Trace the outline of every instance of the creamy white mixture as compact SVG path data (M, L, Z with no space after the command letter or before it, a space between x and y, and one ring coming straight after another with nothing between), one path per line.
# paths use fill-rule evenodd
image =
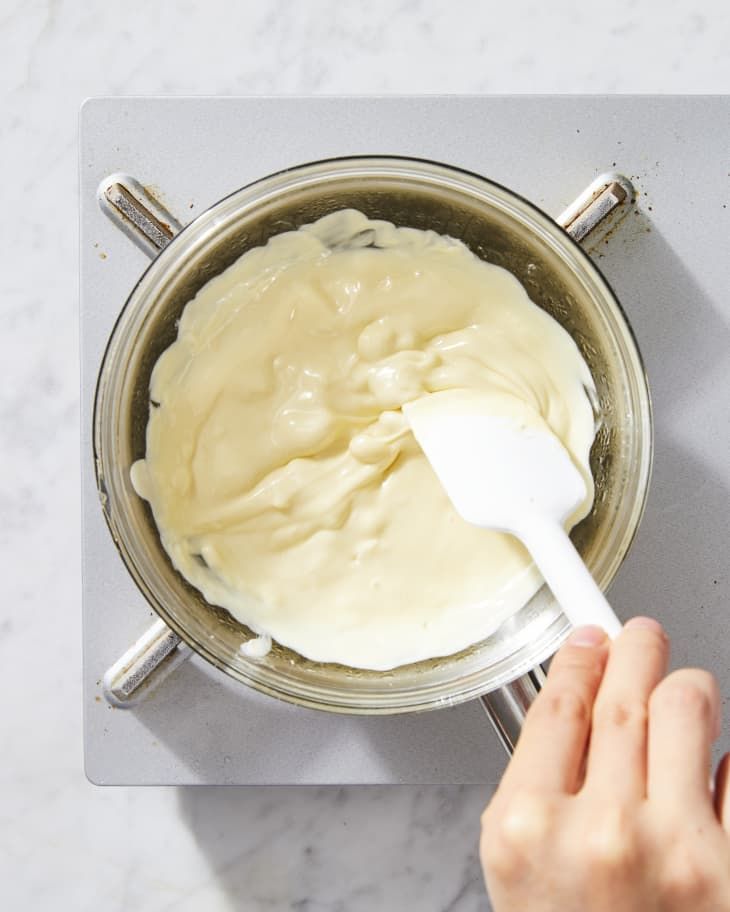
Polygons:
M470 526L457 515L404 421L401 404L442 389L478 390L514 402L519 413L536 412L565 445L586 480L587 499L569 520L571 526L589 512L594 492L588 462L594 431L590 373L570 335L533 303L512 273L479 260L461 243L431 232L399 228L348 209L271 239L265 247L251 250L202 289L183 311L177 341L161 355L152 373L146 456L131 470L136 491L150 502L163 544L177 569L212 603L223 607L261 636L247 653L264 654L270 637L312 659L380 670L457 651L483 638L538 591L542 581L524 548L511 536Z

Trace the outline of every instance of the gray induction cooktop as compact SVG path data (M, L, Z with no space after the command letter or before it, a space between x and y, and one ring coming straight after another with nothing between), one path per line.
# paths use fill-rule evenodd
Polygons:
M508 186L556 217L599 173L616 169L632 179L639 193L635 207L610 234L584 243L617 292L639 340L652 387L656 427L655 470L648 507L638 537L609 595L620 617L649 612L661 618L673 638L674 662L706 665L717 672L723 692L730 692L730 625L728 621L730 492L730 99L719 97L520 97L480 97L93 99L80 114L81 257L84 689L86 772L93 782L111 784L195 784L495 783L505 763L503 750L478 703L411 716L367 718L331 715L294 707L254 693L196 657L182 664L144 700L129 709L114 709L104 698L101 682L105 670L148 628L154 616L118 557L102 516L95 487L90 440L94 386L105 343L125 299L149 261L102 213L95 195L100 182L114 171L134 175L183 223L235 189L275 171L304 162L343 155L392 154L434 159L475 171Z

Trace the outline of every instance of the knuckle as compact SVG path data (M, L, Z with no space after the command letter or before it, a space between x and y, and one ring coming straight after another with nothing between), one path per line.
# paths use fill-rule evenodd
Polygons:
M552 827L554 808L545 796L524 789L515 793L497 807L488 807L482 815L481 824L480 854L485 868L503 879L510 879L523 870L528 859L547 844Z
M703 670L683 669L670 675L655 689L650 701L650 707L684 712L703 719L708 719L712 716L717 695L717 685L713 675Z
M551 666L549 676L570 679L577 677L593 680L601 676L603 669L603 662L596 662L596 657L592 650L568 645L563 647L554 658Z
M486 872L502 881L510 881L518 877L524 862L524 856L511 845L499 838L495 829L483 824L480 841L480 856L481 862Z
M680 849L676 849L669 854L662 872L660 886L661 892L665 898L676 901L700 900L711 892L713 884L713 878L709 867L698 854L685 846Z
M634 819L626 809L620 806L609 806L596 815L591 825L585 846L589 867L596 873L626 873L636 866L639 855L637 833Z
M585 723L591 718L591 705L588 696L578 688L572 687L563 689L557 689L551 692L545 692L538 711L550 720Z
M625 729L642 728L646 726L648 715L648 707L643 701L632 696L621 696L614 698L604 699L597 702L594 715L596 725Z
M550 828L552 816L551 802L544 795L525 790L516 793L506 806L501 819L501 829L502 837L515 845L528 847L542 842L548 835Z

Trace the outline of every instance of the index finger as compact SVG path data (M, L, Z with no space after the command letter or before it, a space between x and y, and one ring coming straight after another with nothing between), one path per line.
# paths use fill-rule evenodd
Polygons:
M593 706L606 665L609 642L604 631L597 627L584 627L574 630L567 642L554 657L545 685L528 713L514 753L498 790L503 793L526 787L550 792L572 793L577 790L590 730Z

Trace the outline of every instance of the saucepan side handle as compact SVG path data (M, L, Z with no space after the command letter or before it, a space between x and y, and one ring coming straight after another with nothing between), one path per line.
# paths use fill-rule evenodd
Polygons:
M97 200L102 210L118 228L122 231L142 250L152 259L182 230L183 225L141 183L131 176L123 173L113 173L103 180L97 190Z
M192 650L159 618L107 671L103 678L103 692L108 702L120 708L128 708L136 705L192 654Z
M527 673L504 686L481 697L481 703L507 753L511 756L517 743L526 714L537 696L546 678L545 670L538 665Z
M614 170L600 174L555 220L575 241L581 242L599 226L614 227L617 219L627 214L631 209L637 193L630 180L624 175Z

